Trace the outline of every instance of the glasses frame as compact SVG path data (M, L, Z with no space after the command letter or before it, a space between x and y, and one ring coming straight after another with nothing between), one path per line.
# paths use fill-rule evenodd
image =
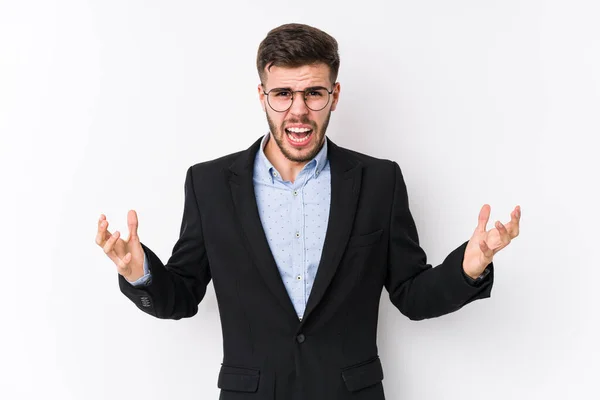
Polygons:
M335 88L335 82L334 87L330 90L322 86L315 86L311 87L301 90L294 91L289 88L282 87L278 88L274 88L265 93L264 84L260 83L263 89L263 94L267 99L267 103L273 111L281 113L285 112L289 110L293 104L294 100L294 94L299 92L304 94L302 98L306 107L313 111L320 111L326 108L330 101ZM284 110L278 110L273 107L270 103L269 98L269 94L275 90L284 90L288 91L292 93L292 100L289 106ZM324 89L328 93L328 97L327 101L323 107L319 109L314 109L309 106L306 101L306 92L317 89Z

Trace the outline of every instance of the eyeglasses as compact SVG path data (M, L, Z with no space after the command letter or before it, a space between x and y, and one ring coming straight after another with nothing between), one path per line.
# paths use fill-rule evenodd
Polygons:
M267 102L272 109L277 112L285 112L292 106L294 93L298 92L303 93L303 98L306 105L311 111L319 111L325 108L329 102L330 97L333 92L333 89L330 91L323 87L317 86L319 87L312 87L299 91L293 91L288 88L275 88L265 93L263 89L263 93L267 98Z

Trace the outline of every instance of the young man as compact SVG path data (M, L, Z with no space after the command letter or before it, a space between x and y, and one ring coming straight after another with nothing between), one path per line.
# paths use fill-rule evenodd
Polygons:
M224 355L219 377L220 399L289 400L384 399L382 369L375 340L380 296L385 285L392 303L408 318L418 320L448 314L475 300L490 297L493 280L493 255L519 234L520 207L516 207L508 224L485 231L491 208L484 204L473 236L450 253L439 267L428 265L409 208L406 188L398 163L378 159L337 146L326 137L326 130L341 93L336 79L340 62L335 38L307 25L289 24L271 30L258 48L257 65L260 81L258 94L271 131L255 141L249 149L189 167L185 181L185 202L179 238L166 265L137 237L137 214L131 209L128 214L129 239L120 239L119 231L110 234L104 214L99 217L97 243L118 267L120 290L143 311L158 318L176 319L194 316L212 278L222 322Z

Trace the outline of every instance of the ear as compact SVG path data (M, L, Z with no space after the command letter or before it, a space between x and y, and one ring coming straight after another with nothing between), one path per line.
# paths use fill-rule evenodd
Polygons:
M266 107L265 102L266 100L264 94L263 88L261 83L259 83L257 88L259 96L259 100L264 113L265 111L266 113Z
M339 100L339 96L341 88L341 86L339 82L337 82L334 87L332 95L333 99L331 109L331 111L334 111L336 108L337 104Z

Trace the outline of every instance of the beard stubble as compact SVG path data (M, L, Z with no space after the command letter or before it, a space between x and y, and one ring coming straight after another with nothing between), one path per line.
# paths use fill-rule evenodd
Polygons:
M317 127L314 122L309 120L306 116L300 119L291 119L283 122L279 130L266 112L266 115L272 137L275 141L282 154L290 161L299 163L311 161L320 151L324 143L324 139L331 115L331 111L330 110L321 128ZM286 148L286 140L283 135L287 135L283 127L285 123L299 123L312 125L311 126L313 130L312 135L316 135L313 139L314 145L306 155L295 155Z

